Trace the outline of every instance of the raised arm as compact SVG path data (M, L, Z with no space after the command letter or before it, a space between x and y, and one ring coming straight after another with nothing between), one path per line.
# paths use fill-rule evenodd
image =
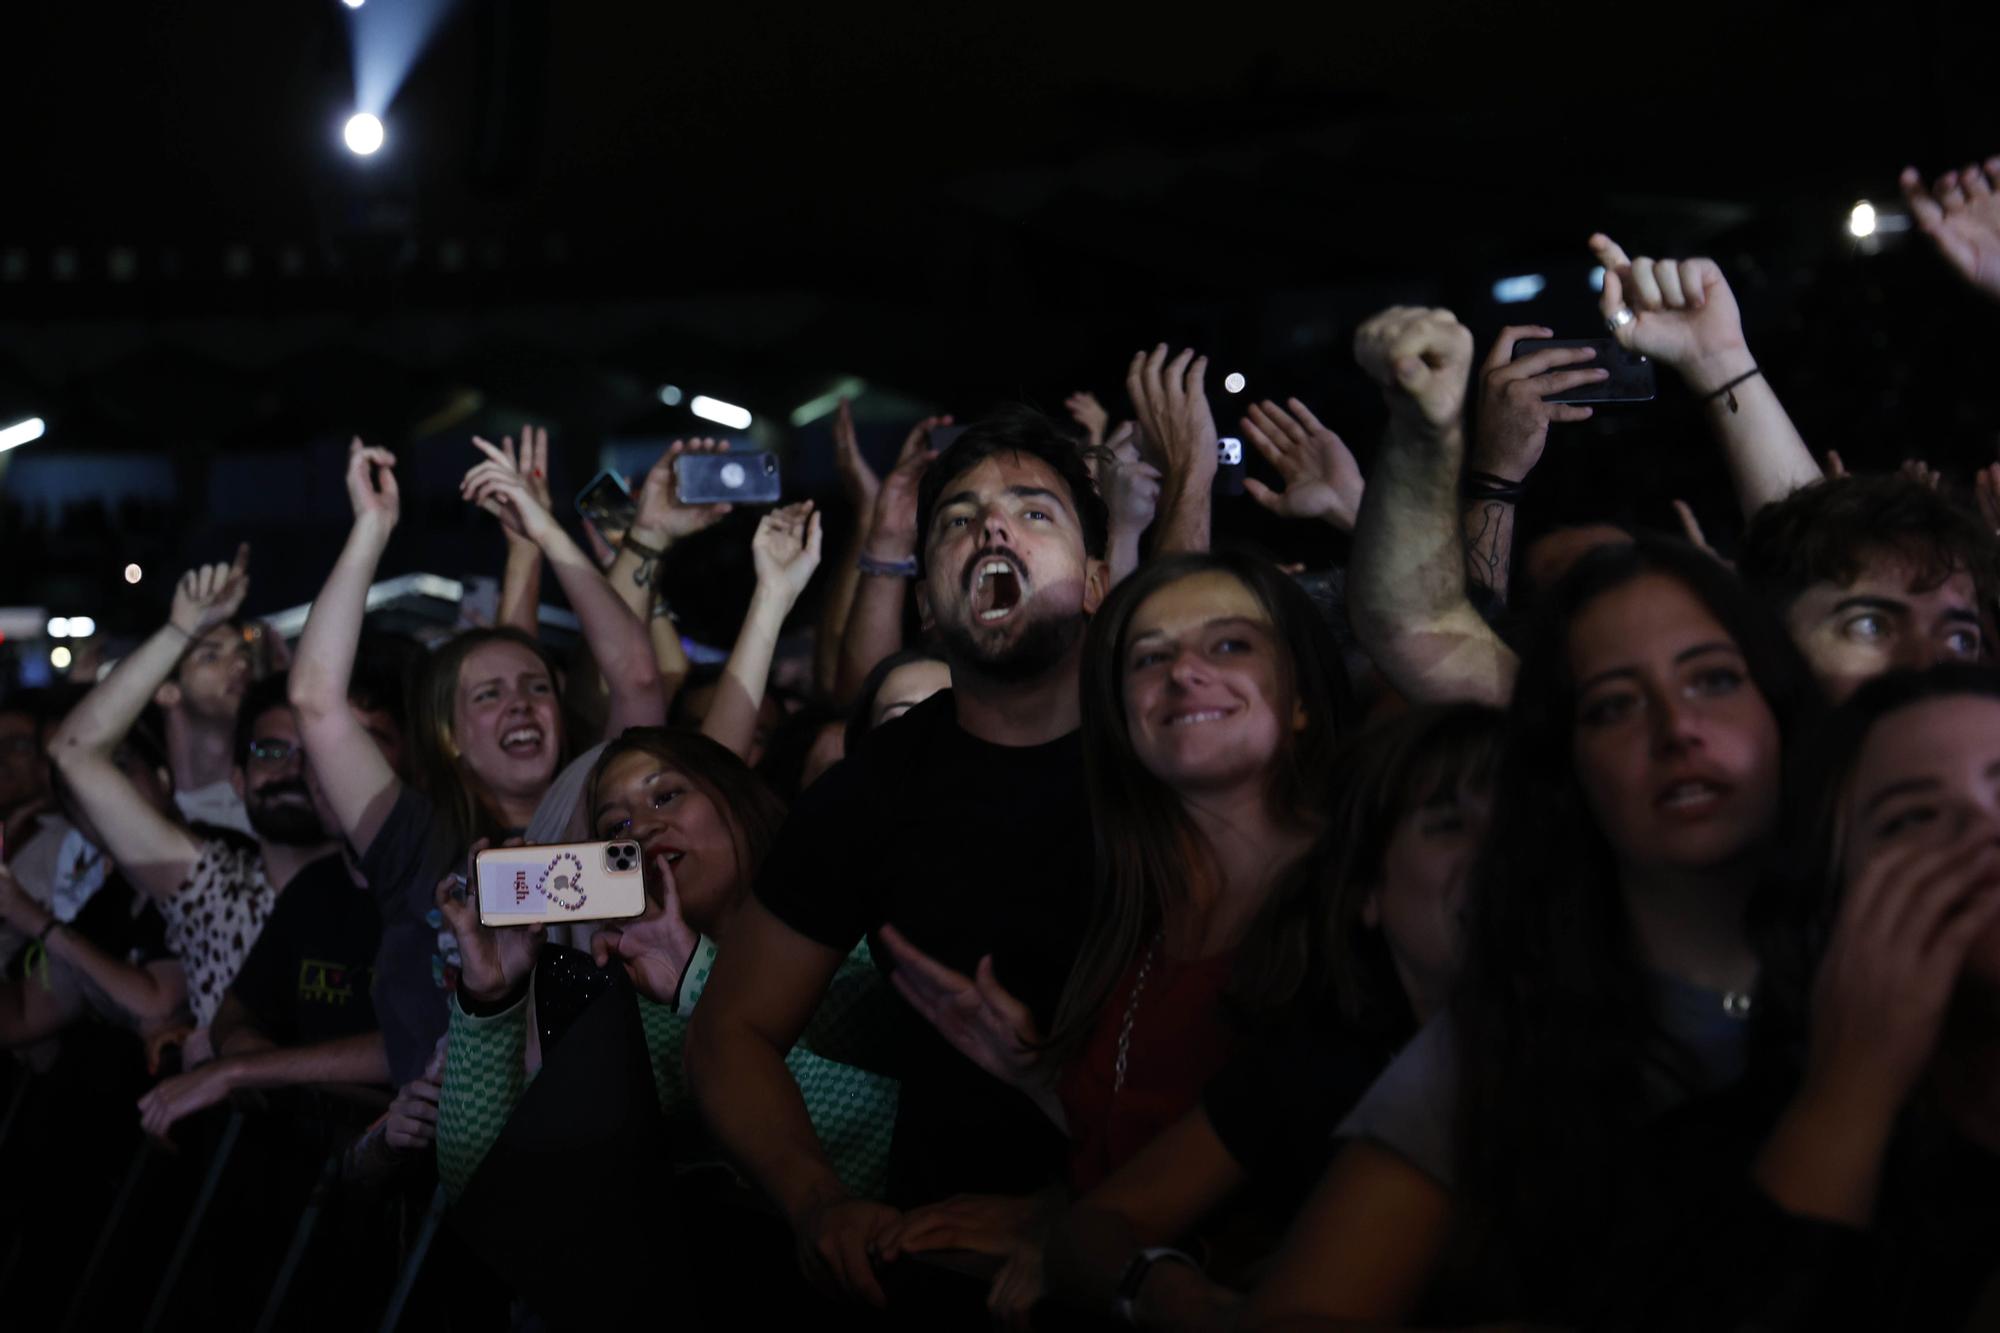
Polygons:
M830 572L832 578L824 596L815 636L813 684L820 693L831 698L838 683L841 647L860 580L859 560L866 547L870 522L882 482L861 452L849 402L841 398L832 426L837 474L854 521L851 534Z
M1366 487L1359 466L1348 447L1297 398L1291 398L1287 409L1270 400L1252 406L1240 425L1246 439L1276 469L1284 488L1276 492L1255 478L1245 478L1245 490L1261 506L1285 518L1321 520L1338 531L1352 533Z
M1208 361L1186 349L1169 361L1167 344L1161 343L1150 353L1136 353L1128 368L1127 385L1142 430L1159 451L1164 472L1153 554L1208 550L1210 544L1212 490L1219 463L1217 433L1203 383Z
M1969 164L1961 171L1945 172L1927 192L1915 167L1906 167L1899 182L1918 228L1927 236L1940 255L1965 281L1990 298L2000 301L2000 156L1989 157L1983 165Z
M1607 235L1593 235L1591 248L1606 272L1600 306L1618 343L1672 368L1701 401L1706 418L1722 444L1738 502L1745 517L1801 487L1823 479L1820 469L1746 345L1738 305L1719 267L1712 260L1631 258Z
M949 417L932 417L918 423L906 439L895 465L880 487L859 566L860 579L841 644L834 701L851 703L875 664L902 648L902 619L911 581L915 576L919 536L916 530L916 505L919 483L934 457L928 443L932 428L951 423Z
M1516 506L1544 452L1550 424L1580 422L1593 416L1590 406L1547 402L1547 398L1606 378L1608 370L1583 364L1596 358L1590 348L1545 348L1515 361L1515 345L1524 338L1552 338L1553 330L1536 326L1503 327L1480 371L1480 399L1462 506L1467 575L1503 600L1507 596Z
M900 1216L894 1208L850 1196L820 1146L796 1080L784 1060L810 1019L841 962L841 953L795 932L753 899L735 917L689 1028L684 1055L690 1082L712 1134L778 1206L793 1228L802 1267L819 1285L881 1305L885 1302L871 1265L870 1248Z
M754 743L757 717L763 701L776 648L785 621L820 563L822 536L820 521L810 500L771 511L761 520L751 546L758 579L753 596L701 732L747 760Z
M1356 360L1382 387L1390 412L1389 431L1361 503L1349 571L1349 611L1357 636L1378 667L1410 702L1470 700L1506 706L1518 665L1515 657L1478 615L1466 596L1458 495L1464 447L1462 411L1471 357L1471 335L1449 311L1396 306L1371 318L1356 332Z
M505 527L506 556L496 623L538 636L542 556L540 549L524 536ZM519 463L531 491L545 507L553 508L549 480L546 429L524 424ZM515 457L512 438L503 438L501 449L510 460Z
M352 442L344 480L354 514L354 524L302 631L288 688L306 751L312 756L314 772L351 846L364 853L372 843L400 793L400 782L346 702L370 584L399 516L400 502L391 452L366 446L356 437Z
M248 592L248 544L239 547L233 564L210 564L188 572L177 586L168 621L91 690L63 722L50 740L49 753L105 841L105 848L135 887L155 898L167 899L181 886L200 851L194 836L148 803L112 760L113 751L160 687L168 681L187 646L235 614Z
M1162 495L1163 473L1141 455L1136 422L1123 422L1106 441L1097 466L1096 481L1107 510L1106 558L1113 586L1137 569L1143 558L1143 537L1154 521Z
M619 597L602 573L531 490L519 468L494 446L476 436L473 443L487 458L469 470L461 484L461 493L534 541L547 558L580 623L584 637L611 696L605 734L615 736L632 726L659 725L665 718L653 648L642 622Z

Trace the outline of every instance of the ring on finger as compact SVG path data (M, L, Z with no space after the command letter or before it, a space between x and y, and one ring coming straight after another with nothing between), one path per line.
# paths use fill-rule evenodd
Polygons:
M1625 306L1620 306L1612 312L1605 321L1608 329L1615 332L1635 322L1636 317L1631 309Z

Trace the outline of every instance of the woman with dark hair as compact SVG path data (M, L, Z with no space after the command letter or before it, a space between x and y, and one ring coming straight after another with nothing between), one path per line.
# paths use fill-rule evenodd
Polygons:
M1045 1040L1025 1007L999 987L987 959L969 979L922 955L891 928L880 934L896 965L891 977L904 997L969 1057L1030 1095L1071 1137L1070 1185L1087 1191L1195 1105L1205 1082L1225 1064L1242 1028L1284 1012L1305 987L1317 953L1317 866L1310 854L1323 829L1334 754L1348 702L1341 659L1322 618L1296 583L1255 555L1222 552L1164 557L1127 578L1090 620L1080 677L1086 776L1096 832L1098 889L1085 939L1059 1004L1053 1032ZM938 1223L966 1209L951 1203L909 1213L883 1244L885 1259L904 1249L933 1248L966 1228Z
M884 658L871 669L863 683L850 712L845 740L845 753L855 753L867 733L952 685L949 666L942 657L926 649L903 649Z
M1647 538L1591 553L1552 591L1523 659L1499 766L1489 842L1472 881L1465 966L1449 1009L1402 1052L1341 1128L1346 1141L1252 1304L1261 1317L1306 1316L1391 1324L1418 1316L1562 1317L1598 1262L1615 1208L1620 1163L1637 1130L1678 1105L1736 1082L1746 1066L1760 967L1746 924L1775 839L1783 746L1800 737L1816 696L1801 659L1780 628L1718 561L1681 543ZM1654 1197L1643 1207L1670 1211L1671 1199Z
M682 1041L713 964L784 816L784 806L736 755L708 737L655 727L632 729L605 747L588 780L586 806L595 839L630 839L642 845L647 904L642 916L597 931L589 955L544 942L541 927L486 927L456 875L438 885L437 904L461 942L462 970L453 1000L437 1131L439 1172L448 1194L496 1253L508 1249L510 1220L522 1197L559 1196L576 1178L614 1163L634 1174L619 1178L612 1203L651 1200L642 1251L667 1249L676 1264L686 1259L724 1306L747 1293L714 1277L786 1246L785 1230L727 1172L652 1190L651 1182L720 1160L701 1124L682 1069ZM850 955L787 1061L829 1158L850 1190L882 1190L896 1103L895 1079L877 1071L870 1040L886 992L863 944ZM566 1294L573 1272L559 1265L548 1286L522 1279L518 1290L541 1314ZM788 1265L755 1279L793 1292L798 1282ZM701 1227L684 1226L675 1209L701 1211ZM579 1263L591 1260L595 1233L583 1238Z
M1054 1228L1048 1254L1050 1293L1066 1303L1125 1317L1139 1326L1179 1326L1240 1299L1216 1282L1241 1284L1323 1169L1335 1146L1332 1130L1416 1028L1443 1008L1458 964L1465 878L1484 833L1501 714L1485 706L1466 703L1416 708L1350 741L1339 754L1321 846L1316 929L1321 952L1293 1019L1255 1035L1207 1087L1200 1103L1072 1207ZM1199 1269L1182 1253L1144 1248L1179 1244L1198 1230L1211 1256ZM1149 1270L1164 1259L1167 1272L1149 1279Z

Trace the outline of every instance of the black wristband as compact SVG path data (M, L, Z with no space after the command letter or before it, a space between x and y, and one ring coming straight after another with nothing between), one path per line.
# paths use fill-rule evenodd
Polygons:
M47 939L54 929L61 924L60 920L51 915L48 921L35 937L38 944L46 945Z
M1704 404L1719 398L1724 398L1727 409L1734 415L1739 409L1733 390L1749 380L1761 374L1761 369L1753 365L1751 369L1705 395L1702 400Z
M1508 503L1517 503L1526 494L1526 479L1512 480L1479 470L1471 470L1466 473L1462 487L1462 496L1467 499L1493 500Z
M667 550L663 547L657 549L635 539L628 531L621 540L621 549L629 550L649 560L658 560L664 557Z
M480 1018L491 1017L510 1010L522 1001L529 989L530 977L524 979L498 1000L490 1002L478 1000L462 987L457 992L458 1003L468 1017Z

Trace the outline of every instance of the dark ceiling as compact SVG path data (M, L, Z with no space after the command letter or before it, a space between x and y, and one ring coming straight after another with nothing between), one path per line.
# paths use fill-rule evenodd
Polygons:
M353 17L335 0L99 7L39 0L6 10L6 180L0 218L0 417L47 416L46 453L168 452L185 481L214 460L367 433L392 442L527 411L580 438L692 432L697 424L653 395L668 380L726 397L775 420L846 373L888 391L870 411L882 424L924 402L966 413L1011 396L1053 406L1074 386L1114 393L1130 349L1163 338L1196 340L1270 389L1360 403L1344 350L1355 319L1390 298L1450 301L1484 337L1501 319L1484 294L1498 275L1546 271L1552 292L1529 313L1589 333L1583 237L1599 226L1657 253L1711 250L1731 265L1753 321L1834 394L1883 354L1882 332L1853 315L1882 301L1958 323L1983 318L1913 246L1861 262L1838 229L1853 199L1887 200L1905 160L1934 170L2000 149L1987 4L1582 6L1543 3L1097 9L783 7L467 0L443 15L388 110L389 148L363 163L337 144L355 95ZM45 595L17 562L0 603ZM366 0L378 25L431 7ZM1894 331L1911 346L1962 342L1933 327Z

